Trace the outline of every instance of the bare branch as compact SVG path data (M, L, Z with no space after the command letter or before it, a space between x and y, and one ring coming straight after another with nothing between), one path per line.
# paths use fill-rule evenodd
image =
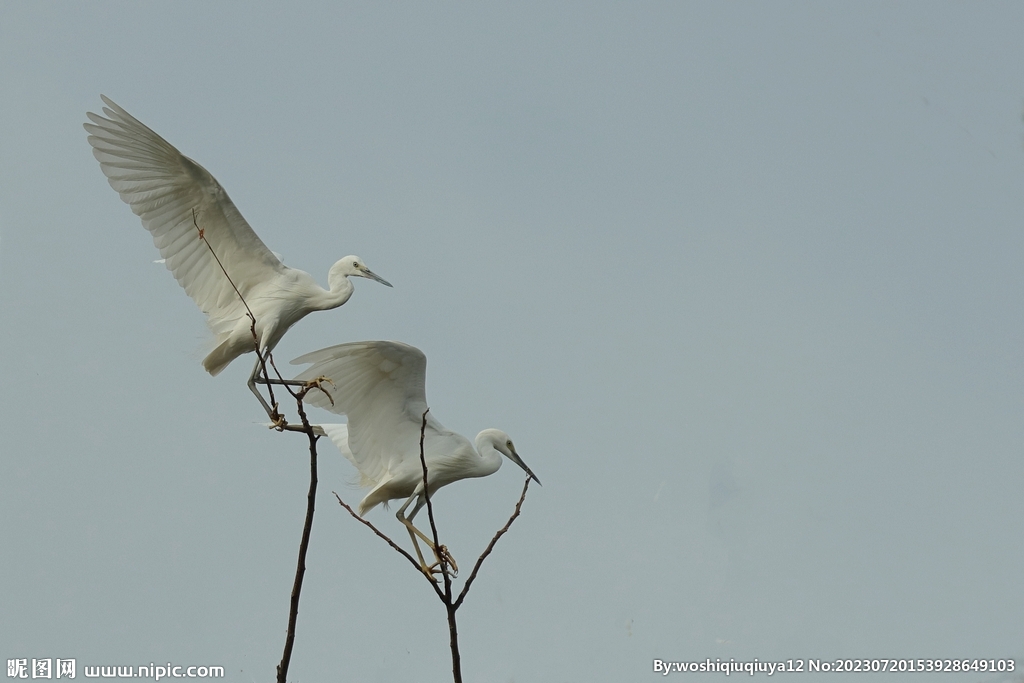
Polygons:
M310 482L307 498L307 510L299 550L296 573L291 594L288 625L285 646L281 662L277 668L277 683L286 683L288 669L294 642L299 602L306 565L305 560L308 548L315 507L318 480L317 467L317 452L316 445L319 437L315 434L304 411L301 398L297 398L298 412L309 441L310 459Z
M361 517L334 492L338 501L349 513L355 519L369 528L380 538L409 561L419 574L424 575L434 591L445 607L449 629L454 683L462 683L461 666L461 656L459 651L456 613L463 603L485 559L490 555L499 539L506 533L520 514L530 483L530 476L526 479L521 495L511 516L502 528L498 530L476 562L457 599L453 601L452 578L446 549L440 543L428 486L428 470L425 458L425 433L427 416L429 408L422 415L420 439L419 446L422 471L422 484L436 555L444 581L443 591L418 561L368 521ZM300 396L304 396L309 387L300 391Z
M457 606L452 604L452 578L449 570L447 550L440 543L435 521L428 485L428 471L426 463L424 446L426 422L429 408L422 414L421 430L419 446L423 478L423 494L425 498L434 545L435 555L441 570L444 584L444 592L441 598L445 606L449 628L454 683L462 683L461 668L461 658L458 643L458 637L456 615Z
M242 295L223 265L213 248L205 236L205 231L198 226L196 211L192 207L193 223L197 230L199 239L206 245L223 273L241 301L247 312L247 316L250 320L250 328L254 343L254 350L260 363L264 379L268 379L267 362L266 358L259 348L259 340L256 330L256 318ZM274 422L280 415L276 415L277 405L272 388L268 381L267 386L273 412L267 416ZM265 356L270 356L269 351Z
M419 562L415 559L405 550L399 546L389 537L379 530L370 522L357 514L349 505L344 502L336 492L332 491L336 497L340 505L345 508L354 519L366 526L376 535L383 540L397 552L406 558L413 566L416 570L418 574L423 575ZM428 578L428 582L434 589L440 599L444 600L444 597L436 583Z
M254 350L258 358L264 382L267 387L272 409L268 410L268 415L276 424L280 419L279 430L302 431L308 436L310 456L310 483L307 495L307 509L300 544L296 572L290 599L289 616L286 639L282 660L277 667L277 683L286 683L287 674L294 643L300 595L306 566L305 562L312 528L318 481L317 445L318 438L307 418L302 401L309 387L304 388L298 393L288 389L297 402L297 410L302 424L301 428L286 424L278 410L267 368L268 359L279 378L283 381L269 351L265 354L261 352L255 316L206 237L203 229L198 227L196 211L192 208L193 223L197 230L199 239L205 243L223 273L246 309L254 344Z
M423 476L423 490L434 544L435 552L444 580L447 599L446 604L451 599L451 578L446 553L442 551L434 516L432 502L429 495L428 482L428 472L425 457L424 447L426 420L429 408L422 414L421 431L419 445L420 457Z
M198 233L199 239L205 243L222 271L225 275L229 282L248 312L248 317L255 322L255 317L245 300L224 267L222 263L205 236L204 230L198 226L195 208L192 208L193 221Z
M457 610L462 604L482 564L492 551L498 541L510 528L512 524L519 515L528 489L530 484L530 477L527 476L522 493L513 513L507 522L495 535L477 561L458 598L453 605L453 609Z

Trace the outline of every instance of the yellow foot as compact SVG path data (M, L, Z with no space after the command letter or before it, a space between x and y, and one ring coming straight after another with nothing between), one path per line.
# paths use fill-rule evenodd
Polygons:
M326 383L329 384L333 387L335 386L334 382L329 378L324 376L320 376L305 383L303 390L303 397L311 388L317 388L327 396L330 401L332 406L334 406L333 396L322 386Z
M450 576L454 579L458 574L458 568L454 559L449 552L446 547L441 545L439 552L435 552L435 556L439 560L428 567L421 558L421 571L433 582L438 582L438 575L444 574L441 568L442 556L444 564L447 565Z
M421 564L420 568L427 578L431 580L432 582L437 583L439 582L439 577L434 575L441 573L439 566L436 562L435 564L428 566Z
M438 567L442 562L449 566L453 577L457 576L459 570L456 562L448 550L446 546L442 545L435 549L435 556L438 560L432 567Z
M276 404L270 417L272 422L269 426L270 429L275 429L279 431L284 431L288 424L286 421L284 416L278 412Z

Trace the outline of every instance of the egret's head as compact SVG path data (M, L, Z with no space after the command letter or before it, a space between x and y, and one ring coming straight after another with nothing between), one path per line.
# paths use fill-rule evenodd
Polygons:
M351 255L345 257L337 262L331 269L329 275L329 283L333 289L335 278L354 276L362 277L374 280L391 288L391 284L371 271L365 264L363 260L357 256Z
M537 477L523 461L517 453L510 437L503 431L496 429L487 429L480 433L478 440L484 439L492 445L497 450L519 466L528 474L528 476L539 484L541 483Z

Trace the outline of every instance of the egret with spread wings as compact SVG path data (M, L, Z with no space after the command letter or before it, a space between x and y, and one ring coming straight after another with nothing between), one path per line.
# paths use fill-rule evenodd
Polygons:
M167 268L207 317L208 324L216 338L216 348L202 361L210 375L217 375L235 358L255 349L249 310L255 318L255 331L261 353L271 351L291 326L311 312L343 306L355 289L348 276L364 277L392 286L370 270L358 256L348 256L333 264L328 275L329 290L322 289L308 273L285 266L265 245L247 223L216 179L198 163L182 155L177 149L108 98L102 96L106 117L87 112L92 123L84 123L93 152L111 186L141 219L161 253ZM247 383L270 413L271 411L254 386L260 365L258 361Z
M293 364L313 363L296 378L307 383L324 378L335 384L310 389L305 398L307 402L348 417L347 424L321 425L323 431L360 472L362 486L372 488L361 502L358 511L361 516L379 504L394 499L406 499L395 515L407 528L424 571L430 573L417 542L417 536L440 556L431 539L413 525L412 519L437 489L464 478L489 476L500 468L503 455L522 468L533 481L540 482L516 452L513 442L506 433L496 429L485 429L476 436L475 447L466 437L445 428L429 412L426 417L423 451L428 473L425 492L419 446L424 413L428 408L425 393L426 357L420 350L402 343L387 341L368 341L338 345L307 354L295 360ZM405 511L415 502L408 516Z

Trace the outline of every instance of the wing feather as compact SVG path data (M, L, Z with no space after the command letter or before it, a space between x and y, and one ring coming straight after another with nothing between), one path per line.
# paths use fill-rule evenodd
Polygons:
M230 329L234 321L245 315L244 307L207 247L199 238L193 216L240 292L245 296L257 285L284 271L285 267L252 230L216 179L199 164L184 156L175 148L108 98L101 96L106 106L103 110L106 117L89 112L90 123L84 124L94 154L111 186L141 219L144 227L149 231L168 269L208 318L210 328L219 334Z
M417 457L422 416L427 407L425 392L426 357L417 348L398 342L373 341L344 344L319 350L296 359L293 364L313 363L296 378L307 381L320 377L328 377L336 386L326 386L335 404L322 392L314 389L307 394L306 402L336 413L346 415L348 419L347 445L352 455L351 459L365 479L376 484L389 474L398 470L406 458ZM429 412L427 418L427 435L450 434Z

